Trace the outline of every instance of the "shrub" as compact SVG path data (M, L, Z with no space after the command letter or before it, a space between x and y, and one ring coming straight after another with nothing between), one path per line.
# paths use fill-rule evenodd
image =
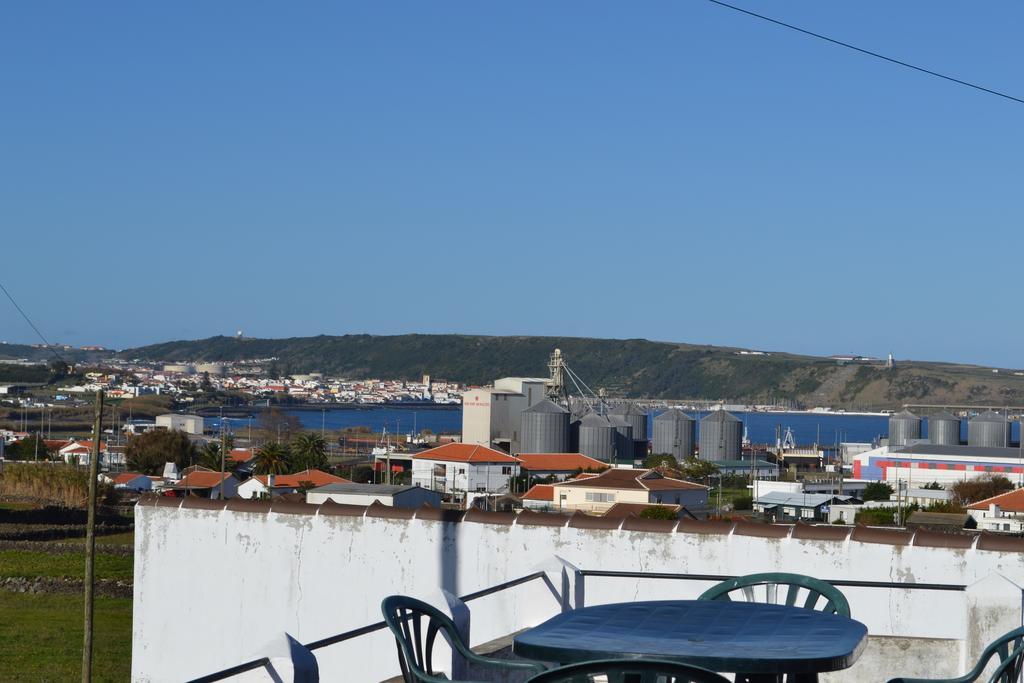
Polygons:
M675 520L678 519L677 513L670 507L660 506L652 506L646 508L640 512L639 517L646 519L671 520Z
M732 498L733 510L752 510L753 497L750 495L739 495Z

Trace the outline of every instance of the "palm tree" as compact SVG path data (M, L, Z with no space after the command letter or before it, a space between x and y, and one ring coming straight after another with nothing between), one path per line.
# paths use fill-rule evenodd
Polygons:
M326 469L328 465L325 441L321 435L314 433L307 432L298 435L293 441L291 447L291 452L293 456L292 466L294 471L302 471L308 469Z
M197 461L197 464L214 471L220 471L221 467L221 461L220 444L216 442L209 442L201 448ZM225 461L226 468L230 470L232 466L231 461Z
M270 443L259 449L255 456L256 463L255 470L256 474L283 474L288 472L291 468L291 463L292 457L288 446L278 443Z

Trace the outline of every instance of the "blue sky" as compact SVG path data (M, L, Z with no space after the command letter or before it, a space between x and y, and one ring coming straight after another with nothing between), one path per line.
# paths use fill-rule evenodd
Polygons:
M2 280L51 340L123 346L244 331L250 336L426 332L575 335L701 342L824 354L848 352L1017 366L1024 323L1017 291L1024 202L1020 164L1024 107L825 44L698 0L666 2L366 3L9 3L0 8L0 195ZM902 59L1023 97L1020 2L736 1L743 6ZM32 331L0 300L0 340L32 342Z

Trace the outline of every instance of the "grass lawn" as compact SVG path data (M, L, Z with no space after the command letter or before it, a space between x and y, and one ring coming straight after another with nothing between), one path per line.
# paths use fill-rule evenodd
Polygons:
M17 577L70 577L80 579L84 577L84 548L82 554L74 553L51 554L42 552L14 550L0 551L0 576ZM125 557L96 553L95 558L96 578L133 580L133 557L129 556ZM0 680L5 680L1 675Z
M96 545L117 545L134 546L134 531L130 531L120 533L105 535L96 535ZM80 538L69 539L65 542L81 544L85 545L85 537L78 537Z
M83 604L81 596L9 593L0 590L0 640L3 649L0 658L0 681L49 682L81 680L81 654L83 631ZM96 598L94 612L94 629L93 681L126 681L130 678L132 603L131 599Z
M30 503L8 502L0 502L0 509L9 510L23 510L34 509L40 506Z

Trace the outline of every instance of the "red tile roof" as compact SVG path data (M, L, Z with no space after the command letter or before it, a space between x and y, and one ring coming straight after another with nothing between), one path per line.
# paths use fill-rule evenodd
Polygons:
M584 478L579 478L555 484L555 486L643 490L671 490L693 489L707 490L705 486L677 479L667 478L650 469L621 469L617 468L607 470L598 475Z
M246 449L238 448L230 450L227 455L227 459L233 462L238 463L247 462L253 458L254 454L254 449L250 448Z
M222 478L221 473L208 470L196 469L180 480L175 488L212 488L218 485L225 480L233 475L230 473L225 473Z
M113 482L115 485L122 484L126 484L140 477L146 477L146 475L135 472L122 472L113 478Z
M579 453L525 453L518 455L524 469L536 471L574 471L580 469L608 469L608 464Z
M457 443L449 443L414 455L412 459L478 463L519 463L518 459L503 452L481 445Z
M533 500L551 502L555 501L554 488L552 485L540 484L536 484L527 491L523 496L523 500Z
M333 483L351 483L351 481L322 471L317 469L309 469L293 474L275 475L274 487L298 488L305 482L310 483L317 487ZM254 477L265 486L267 486L268 479L267 475L257 475Z
M1024 488L1022 488L979 501L968 506L968 509L977 510L987 510L990 504L995 504L999 506L1001 510L1009 512L1024 512Z

